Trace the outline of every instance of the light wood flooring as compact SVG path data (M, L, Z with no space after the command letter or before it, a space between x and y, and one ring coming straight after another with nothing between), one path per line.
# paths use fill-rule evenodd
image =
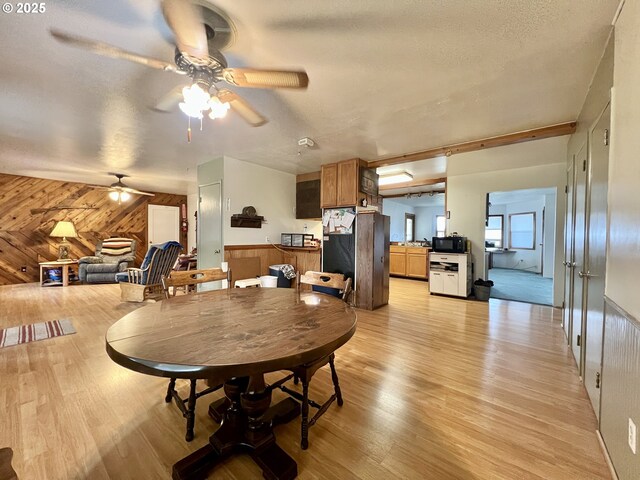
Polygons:
M302 452L299 447L299 420L276 428L278 443L297 460L300 480L339 479L610 479L595 433L596 422L560 327L560 312L547 307L497 300L486 303L428 296L428 283L392 278L390 305L374 312L358 311L358 329L353 339L337 352L336 364L345 401L343 408L334 405L310 431L310 449ZM13 466L21 479L170 479L171 464L204 444L215 426L205 412L216 394L199 400L194 442L184 442L184 422L176 407L164 403L166 380L129 371L113 363L104 352L104 334L111 323L140 305L120 303L117 285L76 285L65 288L41 288L36 284L0 287L0 327L65 318L71 319L78 334L0 349L0 447L14 448ZM261 479L261 472L247 456L233 457L209 477L218 479ZM330 374L320 370L311 384L312 397L324 398L331 391Z

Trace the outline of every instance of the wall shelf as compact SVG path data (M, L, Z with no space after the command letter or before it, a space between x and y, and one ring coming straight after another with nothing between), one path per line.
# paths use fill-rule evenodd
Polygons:
M231 227L252 228L261 228L264 217L260 216L250 216L239 214L234 214L231 218Z

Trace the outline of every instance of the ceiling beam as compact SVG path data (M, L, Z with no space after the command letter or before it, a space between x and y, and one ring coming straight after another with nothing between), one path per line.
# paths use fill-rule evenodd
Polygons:
M420 180L414 180L416 181L379 186L379 191L392 190L401 189L399 188L419 187L433 185L440 183L446 183L447 179L445 176L441 178L437 178Z
M530 141L572 134L576 129L576 122L574 121L517 132L498 136L438 147L418 152L398 156L385 159L368 162L368 168L374 168L399 164L423 160L436 157L469 152Z
M415 197L419 193L420 193L424 196L429 196L430 193L438 194L443 193L445 193L445 190L432 190L434 191L418 192L411 192L411 197ZM406 197L408 193L402 193L404 194L397 193L399 194L386 195L382 195L383 199L392 198L397 198Z

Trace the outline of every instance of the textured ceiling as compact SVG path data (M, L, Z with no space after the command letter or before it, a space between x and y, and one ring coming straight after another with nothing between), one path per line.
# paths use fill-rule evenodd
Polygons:
M2 172L110 184L106 171L121 171L131 175L131 186L186 193L187 183L195 179L195 166L221 154L294 173L315 171L320 164L353 157L372 160L455 142L501 134L576 119L605 43L618 0L485 0L477 3L466 0L423 0L387 2L366 0L284 1L219 0L214 4L228 14L237 29L236 41L225 53L230 65L281 68L305 68L311 80L307 91L243 90L243 95L271 120L264 127L252 128L232 116L220 121L206 119L202 133L195 126L192 144L186 142L187 118L180 112L161 114L147 108L184 78L121 61L101 57L54 42L47 32L50 26L112 44L132 51L168 60L174 57L170 33L160 13L159 2L150 0L72 0L46 3L47 12L41 14L0 16L0 84L0 168ZM305 135L313 138L318 146L298 152L297 140ZM437 158L429 169L442 171Z

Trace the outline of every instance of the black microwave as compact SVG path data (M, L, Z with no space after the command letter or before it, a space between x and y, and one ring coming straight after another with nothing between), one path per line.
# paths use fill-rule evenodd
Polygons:
M467 241L466 237L432 237L432 249L434 252L451 253L465 253Z

